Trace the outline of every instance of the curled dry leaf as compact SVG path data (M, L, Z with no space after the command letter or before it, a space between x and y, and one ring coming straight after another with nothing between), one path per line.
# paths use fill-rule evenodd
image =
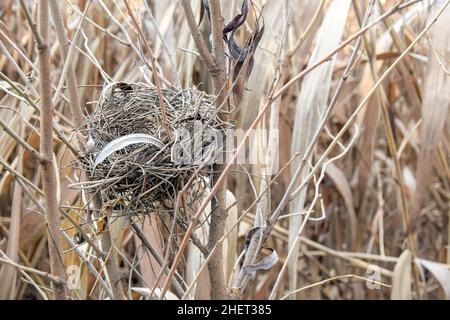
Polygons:
M272 248L268 248L271 252L268 256L264 257L261 261L253 265L247 266L245 266L243 270L245 274L251 275L253 278L255 275L257 270L268 270L274 266L278 261L278 256L277 252L273 249Z
M434 276L441 286L445 293L447 299L450 299L450 271L447 266L447 265L428 260L422 259L416 259L416 262L420 263L425 268L430 271L430 273Z
M160 140L151 135L147 134L130 134L118 138L108 143L99 154L96 158L94 162L94 168L102 162L109 156L113 153L126 147L133 144L144 143L151 144L161 149L164 145Z
M202 0L200 4L200 17L198 25L199 26L203 20L203 18L206 11L207 15L208 21L210 21L210 12L208 2L207 0Z
M260 19L263 18L262 14L256 19L255 26L255 30L247 41L245 47L240 47L237 43L234 38L235 33L240 26L245 22L248 14L248 8L247 1L243 1L241 9L241 13L234 17L230 23L225 26L223 33L225 42L228 44L230 58L236 60L236 63L234 67L233 81L238 77L241 70L246 59L248 59L248 64L245 79L248 80L252 71L254 63L254 55L264 33L264 22L260 28ZM230 33L229 37L226 36Z
M244 0L242 3L241 9L241 13L237 15L225 26L223 31L224 37L225 38L226 38L226 34L234 30L235 30L242 25L245 21L247 17L248 13L248 1Z

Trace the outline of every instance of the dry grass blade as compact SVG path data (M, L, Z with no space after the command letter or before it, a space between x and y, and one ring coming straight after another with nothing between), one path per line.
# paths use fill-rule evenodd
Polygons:
M398 261L395 266L392 280L392 284L391 299L400 300L410 300L412 297L412 254L410 250L405 250L401 255Z
M449 300L450 298L450 271L447 265L439 263L432 261L421 259L416 259L416 262L420 263L422 266L429 270L439 283L441 286L446 296L446 299Z

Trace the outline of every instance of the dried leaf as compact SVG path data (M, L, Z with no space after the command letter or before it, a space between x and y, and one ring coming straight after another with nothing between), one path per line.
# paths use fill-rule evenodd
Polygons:
M333 163L329 163L326 168L326 174L332 179L335 184L337 189L341 195L344 201L347 211L349 217L350 225L350 231L352 247L355 248L356 243L357 223L356 213L354 209L354 203L353 196L350 184L344 172L338 167Z
M396 300L409 300L412 298L411 293L411 280L412 258L412 253L407 249L401 254L399 259L394 269L392 281L392 286L391 299Z
M253 69L254 63L254 55L257 47L263 36L265 28L265 27L264 23L261 28L256 32L251 45L252 49L250 54L249 61L246 73L246 81L248 80L250 76Z
M210 22L210 12L208 2L207 0L202 0L200 6L200 20L199 18L198 26L200 26L200 25L203 20L203 19L205 12L207 13L207 17Z
M106 230L107 226L107 218L106 216L101 216L96 222L98 232L96 233L101 234Z
M232 58L234 58L238 63L240 62L244 62L249 50L250 49L246 47L242 48L234 41L234 37L232 35L228 43L229 52ZM231 34L234 35L234 32Z
M241 7L241 13L237 15L224 27L223 34L224 41L227 43L229 52L231 59L237 60L234 68L233 77L233 81L238 77L245 61L248 57L248 65L245 79L248 80L254 65L254 55L257 47L264 33L264 23L260 29L259 24L259 19L262 18L262 13L257 19L255 25L255 31L246 42L246 46L242 47L238 45L234 38L235 33L240 26L244 23L248 15L248 5L247 0L244 0ZM228 38L227 35L228 33L231 33Z
M99 154L95 160L94 164L94 168L103 161L109 156L113 153L126 147L133 144L144 143L151 144L161 149L163 147L163 143L159 140L153 136L148 134L130 134L118 138L108 143Z
M271 251L271 254L265 257L259 262L253 265L244 267L243 271L245 272L243 273L250 275L254 277L257 270L267 270L274 266L278 261L278 257L277 253L274 249L270 248L267 249Z
M248 13L248 5L247 0L243 0L241 8L241 13L235 16L224 28L223 32L224 38L226 38L226 34L235 30L241 26L245 21L247 17Z
M446 265L428 260L422 259L417 259L416 261L420 263L424 267L429 270L439 283L444 291L446 295L447 299L450 299L450 271Z

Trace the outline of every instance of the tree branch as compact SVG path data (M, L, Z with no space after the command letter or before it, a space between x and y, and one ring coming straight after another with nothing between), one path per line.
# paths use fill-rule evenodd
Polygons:
M213 70L214 65L214 61L212 56L208 50L205 42L204 42L202 34L199 29L196 22L189 0L182 0L182 4L187 22L192 36L196 45L198 51L201 59L205 64L210 72Z
M66 79L69 97L69 103L73 119L77 127L81 126L83 122L82 115L82 111L79 98L76 79L74 70L69 56L68 41L62 17L56 0L50 0L50 8L56 31L59 44L60 50L61 55L65 62L69 64L67 71L67 77Z
M40 80L39 86L41 111L40 120L40 128L41 132L40 145L42 171L42 177L45 205L45 215L47 227L51 274L65 281L66 277L61 251L60 235L60 222L57 203L56 186L56 177L52 142L53 116L52 95L51 97L50 56L47 44L49 27L48 10L49 12L48 0L41 0L39 3L38 37L35 39L40 39L41 43L38 42L38 52ZM62 283L51 282L55 292L55 299L65 299L66 295L66 286Z
M216 97L216 102L217 107L229 112L229 106L227 94L227 77L225 67L225 52L222 34L223 30L223 18L221 14L220 3L218 0L210 0L209 5L211 16L211 24L213 44L212 47L212 56L208 51L205 43L195 21L191 6L187 0L182 0L182 5L184 9L187 22L202 60L206 65L211 75L213 82L213 90ZM215 197L211 197L207 202L211 201L211 220L209 234L208 245L209 249L217 247L208 263L208 267L211 285L211 295L212 299L224 299L227 295L226 290L222 249L223 243L219 241L223 236L225 232L225 223L227 215L226 200L226 177L222 177L223 165L216 164L213 169L215 173L212 180L212 189L216 188L216 183L220 182L221 184L217 186ZM174 274L182 255L188 239L192 233L194 227L198 222L199 214L197 213L193 218L189 226L186 231L186 234L182 242L164 286L162 296L166 292L170 283L170 279ZM220 115L224 123L229 122L228 113L225 112ZM223 152L221 159L226 159Z
M211 220L209 230L208 246L210 249L217 245L217 249L213 254L208 264L208 268L211 285L211 299L224 299L226 296L225 278L224 271L223 242L219 242L225 233L225 227L227 215L226 200L226 194L227 186L226 176L221 187L211 202ZM216 103L217 107L224 106L224 110L228 111L227 94L227 79L225 67L225 56L223 36L223 18L221 14L220 4L219 0L209 0L209 5L211 16L212 42L212 52L215 63L211 73L213 84L213 90L216 97ZM221 163L214 165L214 172L212 184L215 184L218 180L224 167ZM227 113L221 113L221 119L226 123L229 121ZM226 159L223 152L221 159ZM227 145L224 141L223 145Z

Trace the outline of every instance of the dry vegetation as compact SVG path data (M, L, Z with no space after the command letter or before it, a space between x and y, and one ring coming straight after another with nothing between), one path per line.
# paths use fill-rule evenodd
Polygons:
M450 0L112 0L1 0L0 13L0 299L366 299L450 299L450 51ZM220 131L234 126L251 142L235 144L230 157L247 151L258 163L241 163L177 165L171 161L171 149L178 142L180 128L192 128L198 125ZM129 134L148 134L108 153L101 163L94 158L113 140Z

